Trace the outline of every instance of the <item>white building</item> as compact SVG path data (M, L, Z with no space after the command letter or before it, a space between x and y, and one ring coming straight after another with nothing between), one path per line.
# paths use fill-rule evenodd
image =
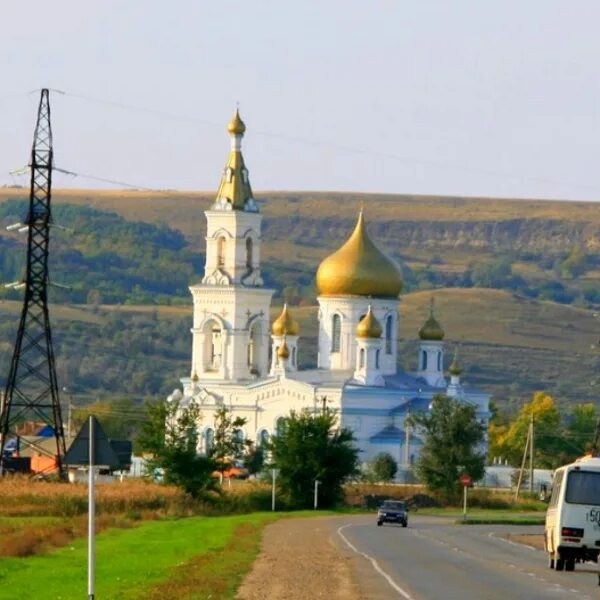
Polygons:
M432 303L429 317L420 330L418 372L409 373L398 370L399 295L403 286L399 269L370 239L361 210L354 230L343 246L320 264L316 276L319 308L318 369L299 370L298 344L299 328L287 306L270 327L269 312L273 290L264 288L260 270L261 216L253 196L241 149L245 126L237 111L227 128L231 138L231 150L214 204L207 210L206 263L203 282L190 287L193 298L192 359L189 377L181 379L182 387L169 396L182 398L184 404L193 399L202 406L201 452L210 446L214 430L213 415L218 406L225 405L247 420L242 436L260 443L277 431L279 420L304 407L317 412L325 405L339 413L342 425L353 430L364 462L380 452L389 452L402 466L413 462L422 442L403 425L410 411L427 411L434 395L442 392L476 405L479 418L487 424L489 393L463 386L456 357L450 369L450 382L444 372L444 331L436 319Z

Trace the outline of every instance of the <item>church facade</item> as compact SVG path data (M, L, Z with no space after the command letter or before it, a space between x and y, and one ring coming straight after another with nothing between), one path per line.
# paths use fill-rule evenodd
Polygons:
M408 467L417 458L422 440L404 423L410 412L427 411L433 397L441 392L476 406L478 418L487 425L489 394L463 385L456 352L447 376L444 370L444 331L436 318L432 301L429 317L419 331L418 370L412 374L398 369L399 296L403 284L398 266L370 239L362 210L346 243L319 265L316 276L318 295L318 360L317 369L299 369L298 343L300 328L287 305L272 323L268 320L273 290L264 288L260 265L261 215L253 195L241 148L245 127L238 110L227 127L232 146L215 201L205 213L207 222L205 275L200 283L189 287L193 298L192 356L189 376L181 379L181 386L168 397L178 399L184 405L194 400L202 409L199 452L207 452L214 436L214 414L217 407L226 406L237 416L246 417L246 425L238 434L258 444L268 441L292 410L322 411L325 406L338 414L341 425L353 431L364 462L381 452L389 452L400 466Z

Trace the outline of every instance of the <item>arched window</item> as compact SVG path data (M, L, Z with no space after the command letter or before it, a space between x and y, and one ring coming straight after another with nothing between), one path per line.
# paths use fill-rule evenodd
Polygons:
M210 454L214 445L214 430L210 428L209 428L205 430L204 438L204 442L205 450L206 454Z
M438 352L437 357L437 370L440 371L441 371L441 360L442 356L441 352Z
M334 314L332 318L332 337L331 352L340 352L341 336L341 318L339 314Z
M223 342L221 325L216 320L209 320L203 328L204 337L203 358L203 363L204 371L216 371L221 367L222 363Z
M380 351L381 350L377 349L375 355L375 368L378 369L380 368Z
M365 349L363 348L360 349L359 358L359 368L362 369L365 367Z
M267 430L264 429L260 431L258 442L260 447L264 448L268 443L269 439L269 434Z
M293 347L292 350L292 356L291 354L292 362L292 366L296 367L296 347Z
M391 315L386 318L385 329L385 354L392 354L392 337L393 319Z
M426 351L422 351L422 370L426 370L427 368L427 353Z
M246 239L246 266L249 270L253 268L253 242L252 238L248 237Z
M226 239L223 235L217 239L217 266L222 268L225 264L225 257Z

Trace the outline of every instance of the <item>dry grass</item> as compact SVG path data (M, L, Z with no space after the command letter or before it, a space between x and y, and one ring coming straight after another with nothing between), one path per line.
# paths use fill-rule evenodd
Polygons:
M70 517L84 514L87 510L87 486L83 484L70 484L46 481L35 481L25 477L7 477L0 480L0 516L51 516ZM193 511L192 501L179 488L149 482L137 479L121 482L97 484L97 495L96 506L98 514L141 514L148 511L157 511L163 514L186 514Z

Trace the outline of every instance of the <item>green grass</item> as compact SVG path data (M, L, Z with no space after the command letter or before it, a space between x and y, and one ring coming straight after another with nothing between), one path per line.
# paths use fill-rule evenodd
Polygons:
M437 516L451 518L458 524L504 524L527 525L538 525L544 523L545 515L545 511L506 509L467 509L467 517L466 522L463 518L462 508L454 507L442 508L419 509L417 515Z
M132 529L111 529L97 535L96 596L103 599L206 598L215 590L206 589L206 585L220 588L214 598L232 598L243 576L250 568L259 548L260 532L265 524L282 516L265 513L230 517L197 517L175 520L145 522ZM87 541L79 539L49 554L21 559L0 559L0 599L11 599L17 597L67 600L86 596Z

